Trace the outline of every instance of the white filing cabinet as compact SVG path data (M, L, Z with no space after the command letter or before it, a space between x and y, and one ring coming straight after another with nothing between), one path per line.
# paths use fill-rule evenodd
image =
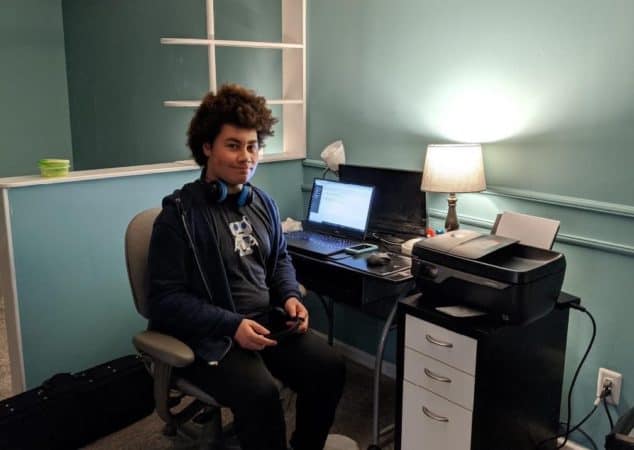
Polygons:
M397 391L396 436L396 450L523 450L534 449L536 443L555 432L558 423L568 318L568 310L556 310L540 320L526 326L508 326L491 322L485 317L466 319L455 318L437 311L433 302L424 303L421 297L412 297L402 301L398 307Z
M461 335L408 314L405 318L405 330L402 423L402 449L438 450L443 449L466 450L470 448L475 368L477 340Z

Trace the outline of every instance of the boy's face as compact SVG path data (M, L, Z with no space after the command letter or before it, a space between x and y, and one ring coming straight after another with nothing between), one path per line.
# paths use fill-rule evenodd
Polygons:
M239 128L229 124L224 124L214 142L210 144L206 142L203 146L203 152L208 158L207 162L206 181L220 179L227 183L230 192L236 192L241 189L241 185L250 180L256 169L260 155L256 129Z

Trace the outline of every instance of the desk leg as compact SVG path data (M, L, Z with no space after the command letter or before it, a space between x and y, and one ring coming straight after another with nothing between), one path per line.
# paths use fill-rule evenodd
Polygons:
M332 298L315 293L321 302L325 310L327 316L328 322L328 343L331 347L333 345L334 331L334 301Z
M380 383L380 379L382 371L382 364L387 337L393 323L397 311L398 301L396 301L387 318L384 326L382 332L378 346L376 355L374 376L373 399L373 415L372 442L368 449L369 450L380 449L379 444L380 433L379 432L379 405Z

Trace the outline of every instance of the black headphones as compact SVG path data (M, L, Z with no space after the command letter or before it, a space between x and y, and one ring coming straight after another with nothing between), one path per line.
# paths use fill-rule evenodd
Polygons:
M225 201L229 194L227 185L224 181L219 179L207 183L204 178L204 170L200 180L203 186L204 193L206 200L210 203L221 203ZM249 205L253 199L253 190L249 183L245 183L236 198L236 205L240 207Z

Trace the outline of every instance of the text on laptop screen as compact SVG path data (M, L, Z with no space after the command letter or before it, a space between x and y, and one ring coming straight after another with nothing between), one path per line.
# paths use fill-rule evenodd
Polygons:
M363 232L366 228L373 191L372 187L326 180L316 179L312 190L308 214L308 222L349 228Z

